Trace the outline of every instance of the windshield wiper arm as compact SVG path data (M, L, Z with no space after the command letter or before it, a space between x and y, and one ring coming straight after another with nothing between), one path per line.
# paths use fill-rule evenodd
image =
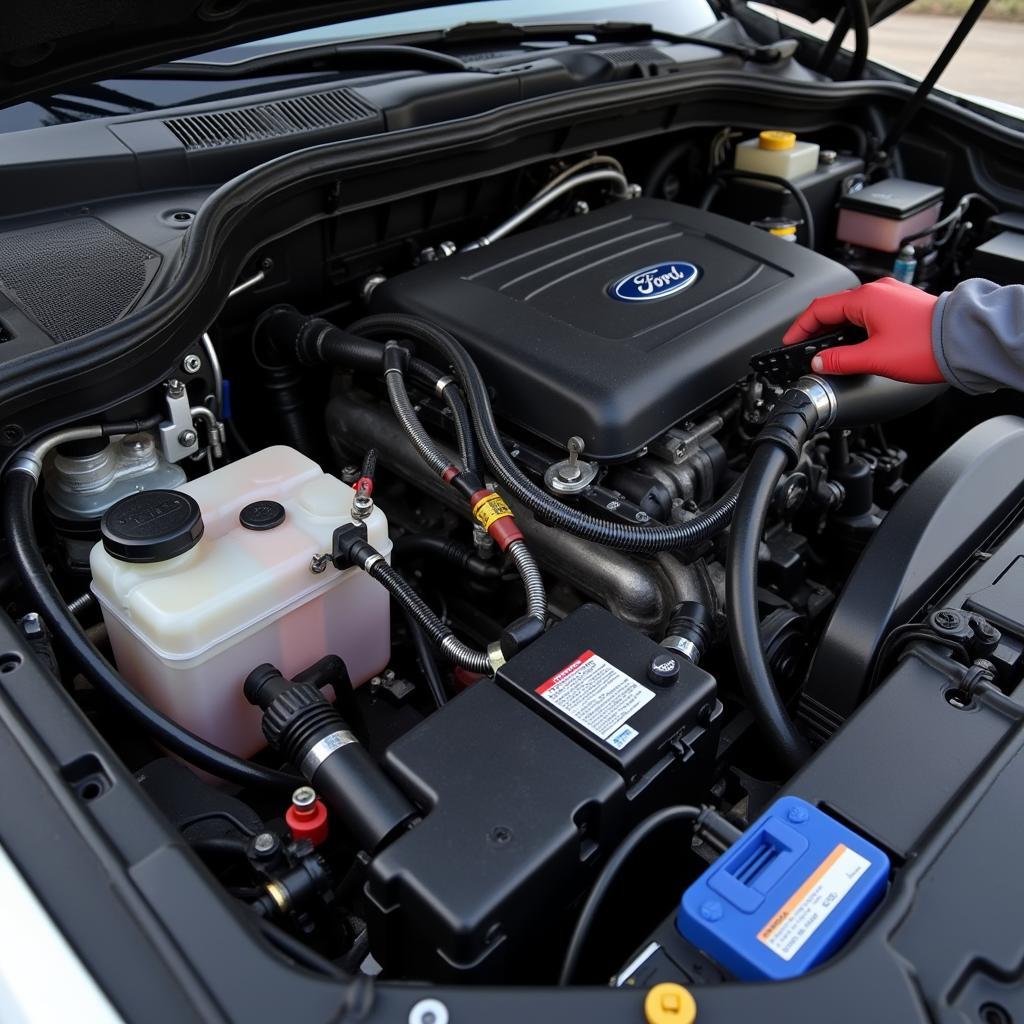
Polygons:
M382 44L357 44L329 43L283 50L254 56L227 63L189 59L151 66L134 72L119 74L119 78L145 78L230 80L305 71L388 71L401 69L435 71L468 71L467 65L457 57L418 46Z

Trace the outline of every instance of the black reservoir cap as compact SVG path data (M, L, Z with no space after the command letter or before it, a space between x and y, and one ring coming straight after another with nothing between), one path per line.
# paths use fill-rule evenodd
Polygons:
M114 558L130 563L152 563L166 560L191 550L203 535L204 527L200 508L191 496L175 490L156 489L137 492L118 501L105 512L101 521L102 542L106 551Z
M283 505L273 500L267 499L253 502L245 506L239 514L239 521L241 526L246 529L256 531L264 531L272 529L283 523L286 517L286 511Z
M943 186L896 178L889 178L866 186L858 191L843 195L838 203L841 208L874 215L892 220L904 220L941 201L944 194Z

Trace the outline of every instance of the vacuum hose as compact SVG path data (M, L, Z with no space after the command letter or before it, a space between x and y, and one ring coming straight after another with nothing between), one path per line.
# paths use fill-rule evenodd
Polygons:
M744 478L730 532L726 568L728 632L736 670L748 704L764 734L790 770L795 770L809 757L809 745L798 732L777 689L762 646L756 586L759 548L770 504L782 474L797 463L804 443L816 430L832 426L849 427L908 413L932 400L942 388L905 384L876 377L832 377L802 376L779 400L755 442L755 450Z
M485 462L505 488L547 524L588 540L622 550L638 552L651 552L696 546L722 532L730 520L738 494L738 485L734 486L706 511L683 524L639 527L597 518L570 507L538 488L519 468L506 451L496 426L487 389L476 366L460 343L448 332L418 317L396 314L369 316L350 326L351 332L388 337L398 334L426 344L443 356L452 367L462 386Z

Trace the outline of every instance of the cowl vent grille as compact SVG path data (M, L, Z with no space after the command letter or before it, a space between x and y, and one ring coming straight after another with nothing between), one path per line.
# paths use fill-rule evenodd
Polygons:
M378 109L350 90L344 88L264 103L229 110L190 115L168 119L164 123L189 151L205 150L260 141L364 121L377 120Z

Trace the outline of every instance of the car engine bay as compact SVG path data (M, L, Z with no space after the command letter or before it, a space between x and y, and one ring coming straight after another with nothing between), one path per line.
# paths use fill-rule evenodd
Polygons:
M894 167L871 155L871 117L849 114L788 134L776 122L675 125L604 145L567 137L558 156L523 149L500 171L465 160L442 184L406 160L402 190L381 172L381 197L308 159L309 208L280 184L274 211L261 212L273 189L253 171L226 184L91 201L0 223L0 360L13 369L54 355L83 362L35 393L27 377L3 404L6 644L0 680L16 686L30 658L101 738L103 752L60 762L61 777L92 811L132 778L185 858L262 943L314 975L411 985L444 1024L457 988L597 985L637 993L668 984L735 1020L776 980L812 981L884 943L922 971L913 947L957 918L944 902L917 935L893 939L915 877L956 841L938 838L1019 742L1024 643L1020 548L1024 420L1012 395L968 397L941 386L811 374L814 353L862 338L855 327L782 350L781 334L815 297L893 275L938 294L970 275L1024 281L1022 266L985 262L992 238L1024 232L1014 205L927 178L927 148ZM951 1006L973 1005L1012 968L980 952L940 982ZM85 296L67 270L80 243L112 269L100 295ZM299 150L265 165L277 173L301 166ZM221 247L232 230L244 235L234 260Z

